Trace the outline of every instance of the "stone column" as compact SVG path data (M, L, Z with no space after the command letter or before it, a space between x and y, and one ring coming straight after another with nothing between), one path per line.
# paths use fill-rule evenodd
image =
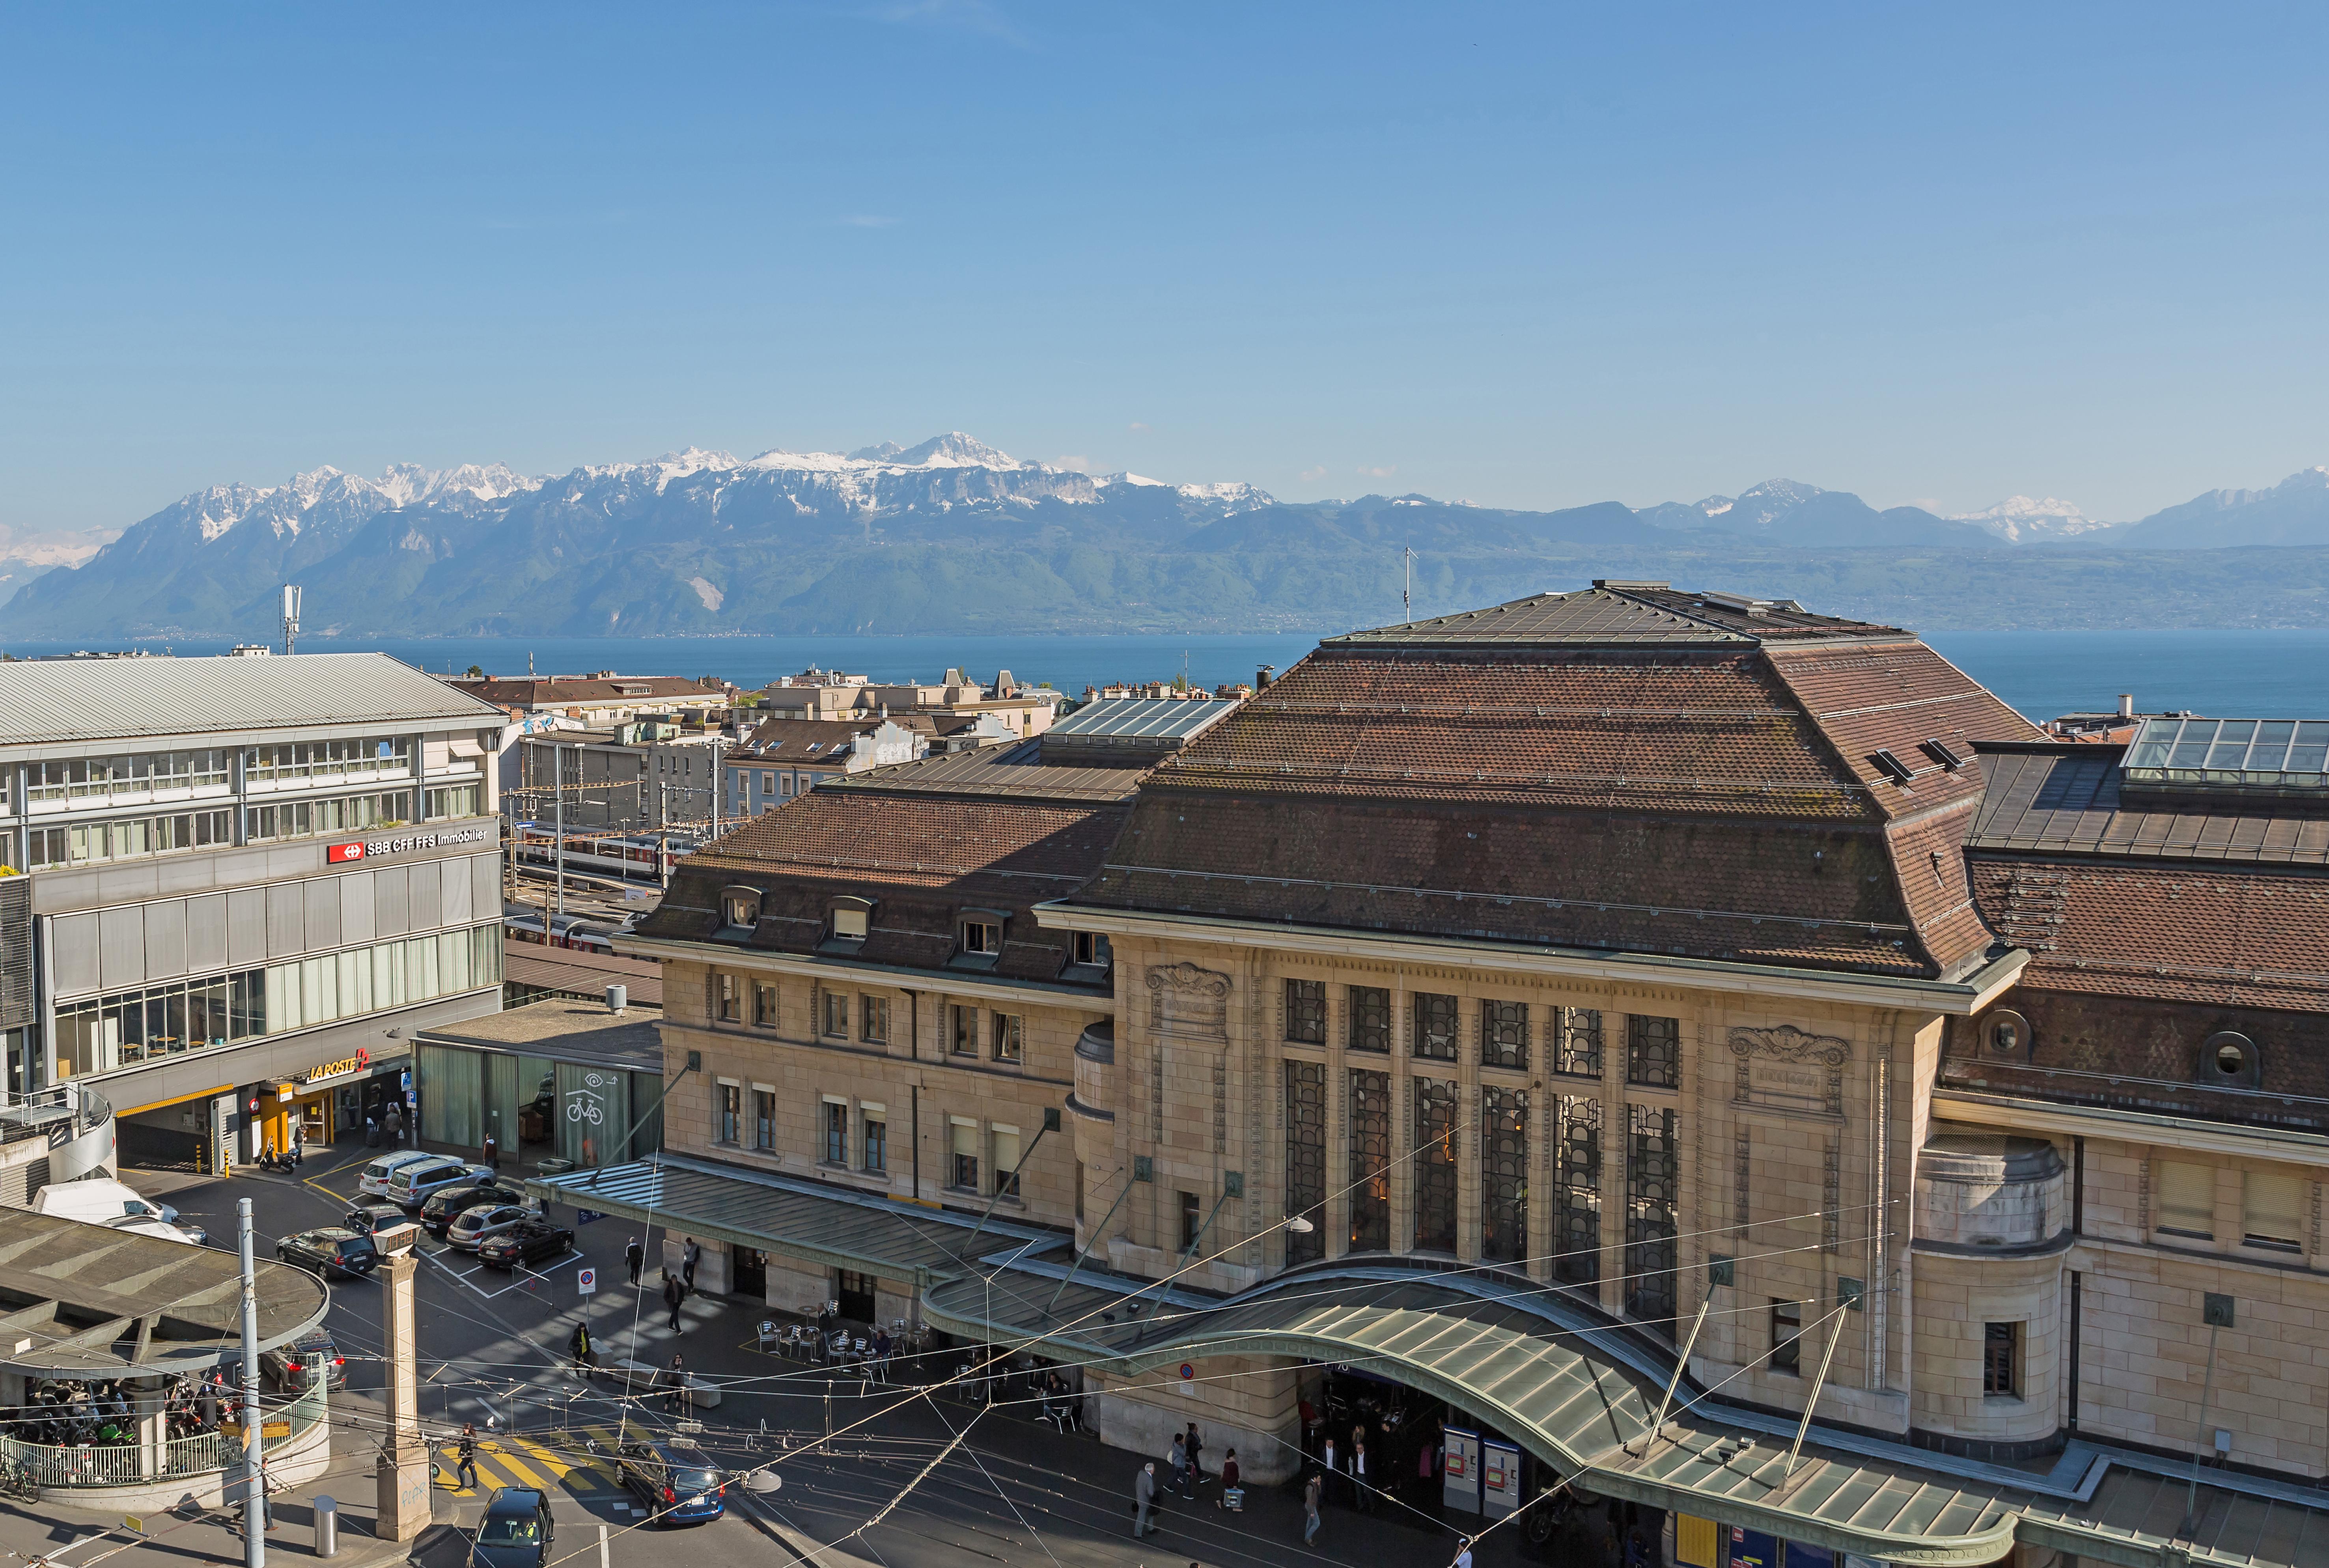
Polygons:
M132 1404L139 1450L139 1473L142 1478L153 1478L163 1474L166 1454L167 1435L166 1414L167 1398L166 1384L160 1380L140 1378L132 1384Z
M382 1540L402 1542L415 1538L430 1524L432 1468L429 1448L420 1430L417 1375L417 1343L413 1283L418 1261L407 1252L385 1256L377 1275L383 1291L384 1340L388 1368L389 1419L387 1434L376 1469L376 1535Z

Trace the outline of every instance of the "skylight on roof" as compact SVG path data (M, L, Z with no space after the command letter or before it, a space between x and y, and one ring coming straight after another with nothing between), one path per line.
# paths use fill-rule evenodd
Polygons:
M2126 779L2134 783L2206 784L2249 788L2329 789L2329 721L2160 718L2146 719L2121 764Z

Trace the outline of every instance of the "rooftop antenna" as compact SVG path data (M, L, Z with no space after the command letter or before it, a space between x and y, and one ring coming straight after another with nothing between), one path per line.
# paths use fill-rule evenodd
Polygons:
M528 655L528 671L529 678L533 677L535 674L534 658L533 651L529 648Z
M1403 624L1411 624L1411 591L1412 562L1416 555L1411 547L1403 546L1403 569L1404 572L1402 600Z
M301 589L295 585L285 585L283 589L283 635L284 653L288 656L293 653L298 628L301 600Z

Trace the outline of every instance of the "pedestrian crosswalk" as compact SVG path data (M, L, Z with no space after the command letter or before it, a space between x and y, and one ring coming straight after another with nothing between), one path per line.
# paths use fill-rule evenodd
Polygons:
M612 1428L578 1427L569 1431L528 1436L500 1433L476 1440L476 1488L459 1485L457 1440L442 1440L435 1450L436 1481L456 1498L484 1497L501 1487L512 1486L549 1490L561 1488L576 1494L605 1493L620 1489L609 1455L618 1441ZM594 1440L599 1449L594 1454L587 1445Z

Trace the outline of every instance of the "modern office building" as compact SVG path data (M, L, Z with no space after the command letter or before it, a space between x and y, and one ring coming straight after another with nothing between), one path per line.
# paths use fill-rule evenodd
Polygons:
M24 661L0 666L0 1010L8 1100L38 1103L90 1091L115 1113L118 1149L129 1159L217 1168L300 1135L309 1143L332 1139L405 1093L412 1029L498 1009L501 977L499 836L492 767L503 713L384 655L332 654L284 657Z

